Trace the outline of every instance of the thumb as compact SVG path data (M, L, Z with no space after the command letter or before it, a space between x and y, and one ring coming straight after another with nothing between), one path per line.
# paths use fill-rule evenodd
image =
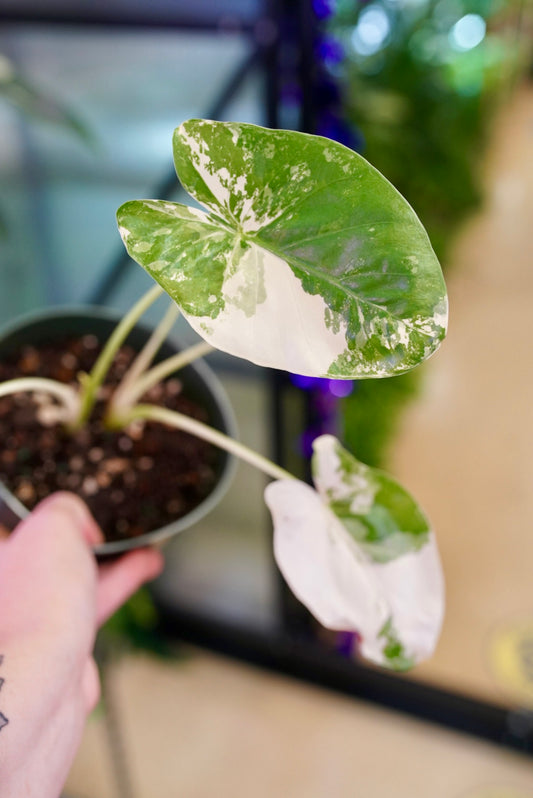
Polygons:
M74 531L87 543L92 546L103 542L103 534L91 515L87 506L77 495L67 492L56 492L39 504L28 517L16 527L14 534L35 534L42 535L44 527L49 535L54 529L70 527Z
M39 505L15 530L3 545L0 561L0 591L3 620L7 626L12 625L21 632L43 627L50 630L58 631L68 624L68 619L78 617L81 625L94 626L94 609L97 579L96 563L88 543L100 538L100 532L84 503L72 494L58 493Z

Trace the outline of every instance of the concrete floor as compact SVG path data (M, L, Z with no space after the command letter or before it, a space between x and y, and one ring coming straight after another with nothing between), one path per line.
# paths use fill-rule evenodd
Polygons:
M405 717L200 652L192 652L190 659L168 665L143 656L124 659L112 672L112 687L124 730L128 763L134 787L133 798L348 798L533 798L533 767L531 760ZM88 725L83 747L72 771L67 790L71 798L118 798L121 794L115 790L103 720L97 716Z
M533 591L533 359L531 337L533 282L533 248L530 241L533 216L533 91L530 86L517 93L512 103L505 105L495 127L486 172L487 195L484 210L466 226L456 245L448 283L451 310L449 337L428 368L426 389L423 399L408 412L395 448L392 467L425 506L437 530L447 582L447 612L442 637L434 659L418 671L422 677L496 701L510 699L510 680L496 674L493 648L505 632L522 623L526 642L533 639Z
M525 88L504 108L495 130L487 170L487 203L482 213L468 225L458 241L450 274L451 324L448 342L428 367L426 395L408 412L396 447L392 469L423 503L437 530L447 579L448 609L442 638L433 661L417 670L417 677L495 701L527 703L528 680L520 670L520 643L533 638L533 592L531 582L533 555L533 416L530 330L533 255L529 237L533 215L533 89ZM429 798L533 798L533 765L530 759L353 700L349 700L198 651L190 651L187 659L165 664L143 655L123 658L111 671L112 686L124 731L127 757L134 784L134 798L231 798L286 796L293 798ZM85 738L66 789L75 798L116 798L102 717L97 715L89 722ZM503 660L494 657L494 643L509 642Z

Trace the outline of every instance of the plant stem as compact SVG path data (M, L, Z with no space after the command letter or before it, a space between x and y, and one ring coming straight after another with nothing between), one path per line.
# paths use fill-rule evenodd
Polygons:
M85 376L81 384L81 405L78 417L72 425L74 429L82 427L87 421L95 403L98 390L104 379L118 350L138 320L150 306L164 291L157 284L145 294L128 312L117 326L107 341L90 374Z
M143 404L138 405L129 412L126 418L121 419L121 424L125 425L133 420L140 419L151 421L156 421L192 434L238 457L274 479L296 479L293 475L266 458L250 449L243 444L201 422L180 413L154 405Z
M114 395L113 402L117 400L117 405L121 404L121 396L129 395L129 391L135 383L147 370L165 340L176 320L179 314L179 308L173 303L172 303L144 346L125 375Z
M67 416L64 420L68 423L75 419L79 412L80 404L80 398L78 394L71 386L49 379L37 377L26 377L15 379L0 383L0 397L15 393L26 392L41 392L50 394L55 398L64 406Z
M112 399L110 405L113 415L118 415L131 409L144 393L171 374L177 371L213 350L211 345L203 341L161 362L145 373L132 385L123 390L121 386Z

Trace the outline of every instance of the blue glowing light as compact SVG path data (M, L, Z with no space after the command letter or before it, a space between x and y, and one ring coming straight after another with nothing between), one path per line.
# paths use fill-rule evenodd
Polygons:
M359 16L357 24L351 36L351 42L354 49L358 54L365 56L369 56L379 52L386 43L391 31L391 25L389 17L384 8L376 4L368 6L362 10Z
M458 20L452 28L449 34L450 45L456 50L464 52L472 49L481 43L485 37L486 33L486 22L480 15L471 13Z

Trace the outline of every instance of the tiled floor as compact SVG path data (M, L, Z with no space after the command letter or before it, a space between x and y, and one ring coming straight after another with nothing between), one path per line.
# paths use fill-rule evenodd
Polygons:
M516 617L533 617L532 565L533 561L533 386L530 324L533 263L530 235L533 214L533 89L523 89L505 109L496 130L488 168L488 199L483 213L469 224L458 244L449 282L452 310L449 340L428 369L427 394L407 415L394 458L394 470L423 502L437 529L447 577L448 611L442 640L433 661L419 670L419 677L497 700L508 698L492 672L488 653L494 629ZM144 656L124 658L111 672L112 686L124 732L135 798L270 798L274 796L309 798L533 798L533 764L529 760L478 741L197 651L175 663L161 663ZM92 719L67 786L75 798L116 798L101 715Z

